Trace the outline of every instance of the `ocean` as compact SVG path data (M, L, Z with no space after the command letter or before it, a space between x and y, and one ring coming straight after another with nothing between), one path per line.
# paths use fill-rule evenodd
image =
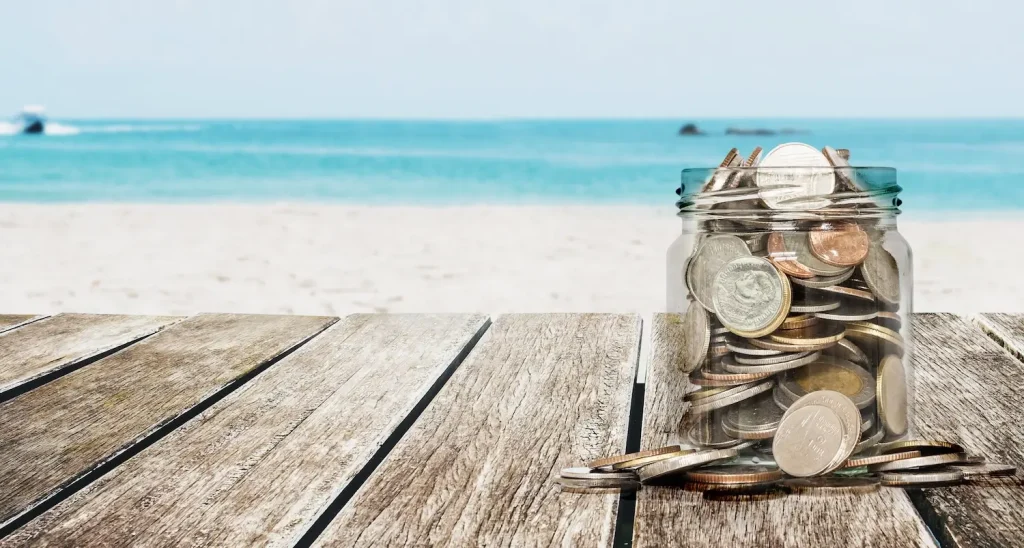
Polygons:
M1008 210L1024 208L1024 120L703 120L399 121L230 121L56 120L44 136L12 135L11 127L0 124L0 202L102 202L307 201L373 204L556 203L622 203L672 206L682 168L714 166L734 145L745 155L758 145L767 150L788 140L851 149L851 164L897 167L905 211ZM800 130L797 135L725 136L726 127ZM679 127L692 121L707 133L702 136L678 136Z

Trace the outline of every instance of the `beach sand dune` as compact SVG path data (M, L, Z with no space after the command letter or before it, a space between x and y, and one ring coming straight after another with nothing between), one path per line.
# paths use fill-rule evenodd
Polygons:
M0 313L50 313L60 311L151 314L189 314L203 311L340 315L355 312L538 312L561 311L649 312L665 309L665 251L680 231L680 222L669 209L635 206L515 206L381 207L338 205L146 205L130 204L45 205L1 204L0 217ZM900 218L900 229L915 250L916 311L1024 311L1020 238L1024 222L1012 220L930 221Z

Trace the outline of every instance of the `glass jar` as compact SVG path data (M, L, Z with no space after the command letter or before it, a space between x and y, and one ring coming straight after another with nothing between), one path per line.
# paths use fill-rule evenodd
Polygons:
M699 448L732 448L739 451L738 463L775 462L791 476L816 476L842 469L850 458L886 447L877 444L908 438L912 428L913 376L911 357L912 269L911 248L897 230L898 187L895 169L868 167L758 167L684 169L678 205L683 231L667 252L667 310L680 315L683 345L679 365L693 384L684 396L690 405L680 423L680 440Z

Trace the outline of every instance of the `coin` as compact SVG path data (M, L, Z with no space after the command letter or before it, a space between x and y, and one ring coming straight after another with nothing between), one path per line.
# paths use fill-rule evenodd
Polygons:
M712 358L720 358L725 356L729 354L728 348L723 344L715 344L710 346L709 351L709 356Z
M875 320L880 325L888 328L894 331L899 331L902 324L902 320L898 312L883 311L879 311Z
M913 458L909 458L896 461L873 465L868 468L873 472L879 472L907 470L935 466L954 464L959 462L967 456L962 453L947 453L945 454L931 455Z
M849 222L840 222L827 225L818 230L813 230L808 233L808 240L811 253L820 260L831 265L843 267L850 267L860 264L867 256L870 245L870 241L866 232L855 223Z
M866 354L857 346L852 342L844 338L844 339L837 341L836 345L831 346L822 352L827 355L846 360L862 366L869 366L869 360Z
M706 356L710 345L710 334L708 312L702 307L691 303L688 307L682 322L683 347L681 369L688 373L693 371L702 363Z
M631 471L596 471L588 467L569 467L561 470L560 477L570 479L616 479L637 480L636 474Z
M755 440L772 438L783 416L783 411L776 405L770 393L765 393L755 397L741 405L736 405L728 408L722 421L722 427L724 432L733 438Z
M850 151L847 149L836 149L836 153L842 158L845 160L849 160L850 156Z
M703 371L697 371L690 375L688 379L691 384L704 388L711 387L735 387L765 378L770 375L756 375L749 377L730 377L720 376L716 378L709 378L704 376Z
M839 298L826 298L809 295L804 295L794 299L789 310L793 313L814 313L827 311L837 309L841 305Z
M787 372L780 381L780 388L786 393L796 399L818 390L830 390L838 392L851 399L858 409L863 409L875 402L875 379L867 370L851 362L823 355L820 359L801 368Z
M813 289L822 289L835 286L844 282L852 275L854 270L851 266L846 272L833 276L815 276L811 278L803 278L793 277L791 281L797 285Z
M755 177L755 183L759 190L759 197L772 209L817 209L830 205L828 200L814 197L828 195L835 190L835 175L831 165L825 157L815 148L802 143L785 143L774 148L761 159Z
M635 470L652 463L669 458L686 455L696 451L692 449L686 449L674 452L638 458L612 465L613 470Z
M789 231L791 232L774 232L769 236L768 245L769 258L780 270L791 276L799 278L812 278L816 276L836 276L842 274L846 274L849 267L839 267L828 264L816 258L810 251L810 246L805 233Z
M808 327L817 323L820 321L817 317L812 314L801 314L799 315L792 315L787 317L780 326L780 329L792 329Z
M723 266L716 277L713 293L713 302L719 321L737 335L745 337L759 337L775 330L784 320L788 313L791 300L791 289L787 278L783 275L767 260L755 257L742 257L733 260Z
M750 366L771 365L779 363L792 361L812 354L812 352L799 352L797 353L782 353L771 356L757 357L752 357L740 355L731 357L723 362L727 370L730 370L730 362L733 368L742 368L742 366Z
M776 342L793 345L809 345L832 344L843 338L845 331L845 327L840 323L823 322L806 328L787 330L778 330L768 335L769 339Z
M744 166L749 167L756 166L759 162L762 151L762 147L757 146L752 152L747 159L743 164Z
M894 353L897 355L903 355L905 348L905 344L901 336L893 336L894 332L885 328L886 332L874 329L868 329L854 324L859 322L848 322L845 337L856 343L861 348L876 355L880 353Z
M727 339L726 347L731 351L739 354L757 356L773 356L783 354L783 351L767 349L754 346L742 339Z
M964 447L957 443L941 440L900 440L879 444L876 450L879 453L897 452L909 450L918 450L924 454L929 455L951 453L966 453Z
M938 484L951 484L959 482L964 479L964 475L962 471L956 470L945 470L936 472L901 472L897 473L893 472L881 474L880 479L882 485L895 487L904 486L916 486Z
M827 407L819 405L810 405L788 414L781 422L772 444L772 451L777 465L787 474L798 477L805 477L817 475L826 471L842 450L844 433L842 422L838 414Z
M868 290L840 285L830 285L825 287L817 288L818 290L847 297L852 297L873 303L875 300L874 294L869 290Z
M851 400L846 396L838 392L827 390L821 390L807 394L796 401L785 413L783 420L789 415L796 413L804 407L817 406L823 406L834 412L840 418L843 429L842 444L826 471L831 471L841 466L843 462L847 460L860 440L862 422L860 412Z
M968 466L962 465L954 465L950 468L961 471L966 479L975 479L984 477L999 476L1012 476L1016 475L1017 470L1015 466L995 463L975 465Z
M883 358L878 367L876 384L878 416L887 433L893 436L902 436L908 430L907 403L907 386L906 375L901 361L897 356L890 355Z
M865 416L862 411L862 417L863 421L861 427L861 433L863 434L869 431L874 427L875 423L875 419L873 414L869 414Z
M707 484L742 484L772 482L782 479L783 473L779 468L765 465L728 465L724 466L709 466L686 472L686 479L693 482Z
M835 310L815 313L816 317L823 319L844 322L863 321L870 320L876 317L878 313L877 307L874 303L849 299L842 300L841 306Z
M738 457L738 451L731 449L712 450L700 451L690 454L660 461L641 468L638 472L640 479L645 482L657 478L686 471L710 463Z
M880 464L900 460L919 457L923 455L918 451L907 451L878 455L850 458L841 466L844 468L850 468Z
M705 378L714 381L732 381L739 384L754 382L771 376L772 372L733 372L724 366L725 361L730 359L725 357L723 360L717 360L711 361L700 370L701 375Z
M898 305L900 300L900 284L899 267L892 255L882 247L880 242L871 242L870 248L864 261L860 266L860 270L865 282L879 300L890 305Z
M768 349L791 353L805 352L822 350L834 345L837 342L830 342L822 344L801 344L797 345L777 342L766 338L761 338L757 339L749 339L752 345L763 348Z
M716 321L711 329L711 337L717 337L723 335L727 335L729 332L729 330L723 326L719 325Z
M726 448L732 448L744 441L727 434L722 426L722 412L714 412L709 414L699 415L692 415L688 418L684 417L681 430L686 430L686 439L692 444L706 449L711 448L717 449Z
M676 452L682 449L679 445L670 445L664 447L602 458L591 461L588 465L592 469L610 466L639 458Z
M863 192L865 187L858 179L855 172L850 166L848 161L849 157L849 150L845 149L835 149L827 146L822 149L823 154L829 162L835 168L836 184L838 190L852 192Z
M599 489L603 488L630 489L636 489L640 487L640 483L635 478L631 480L617 479L585 479L557 478L556 482L560 485L566 488L577 489Z
M796 356L791 359L784 361L759 365L741 365L735 361L741 358L738 356L732 359L727 358L724 362L724 366L727 370L742 373L756 374L760 373L765 374L772 374L797 368L816 361L820 356L820 352L806 352L808 353L790 354L787 356Z
M696 403L692 404L689 411L694 414L706 413L716 409L719 409L757 395L772 389L774 381L769 380L759 383L753 383L742 385L743 389L734 391L726 391L721 394L707 398Z
M702 192L714 192L719 191L725 188L733 172L727 169L717 169L704 187ZM720 164L719 168L727 168L739 164L743 159L739 157L737 148L732 148Z
M693 296L704 308L711 312L715 312L713 301L714 282L720 269L726 264L735 258L752 256L743 239L730 235L715 235L704 240L689 263L688 274L688 285Z
M853 455L860 454L869 449L876 446L884 437L885 433L883 428L878 428L872 433L866 436L862 436L862 440L854 449Z
M730 388L727 387L713 387L697 390L689 393L684 396L684 401L696 401L718 394Z

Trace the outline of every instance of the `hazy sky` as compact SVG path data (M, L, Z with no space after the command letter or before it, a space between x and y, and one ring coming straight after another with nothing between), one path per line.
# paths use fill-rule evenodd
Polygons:
M27 103L44 103L54 117L340 117L433 118L553 117L910 116L1024 116L1024 33L1019 29L1024 10L1020 2L947 1L801 1L749 2L642 0L440 0L424 1L94 0L90 1L0 0L0 116Z

